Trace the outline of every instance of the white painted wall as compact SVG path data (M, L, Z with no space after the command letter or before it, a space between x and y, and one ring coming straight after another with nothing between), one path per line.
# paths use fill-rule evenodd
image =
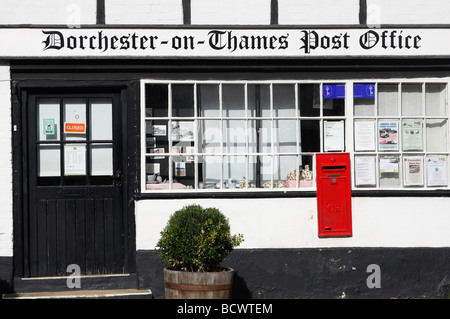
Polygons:
M11 139L11 103L10 80L10 68L6 65L0 65L0 110L1 114L0 119L0 149L2 150L0 153L0 256L13 256L13 226L12 203L12 162Z
M146 24L150 25L159 24L183 24L183 17L182 0L105 0L105 20L106 24Z
M353 236L346 238L318 238L318 227L316 198L305 198L253 199L209 199L177 200L144 200L136 202L136 244L138 250L154 249L160 237L160 233L172 213L186 205L194 203L207 207L215 207L221 210L230 220L232 234L243 233L245 241L239 248L311 248L334 247L450 247L450 233L447 228L450 223L450 198L422 198L418 197L404 198L352 198L352 208Z
M278 8L279 16L278 20L279 24L292 25L344 25L359 24L359 0L304 0L300 1L296 0L278 0Z
M446 0L367 0L367 22L374 25L381 24L446 24L450 23L450 1Z
M270 7L271 0L229 0L225 1L221 0L191 0L191 24L212 25L224 24L235 25L266 25L270 24L270 16L271 12Z
M96 0L1 0L0 5L0 24L57 24L73 26L77 26L81 24L96 24Z

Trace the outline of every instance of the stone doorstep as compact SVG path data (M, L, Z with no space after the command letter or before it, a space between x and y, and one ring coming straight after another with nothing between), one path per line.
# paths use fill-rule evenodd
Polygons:
M4 294L2 299L152 299L152 295L151 290L123 289L114 289L110 290L78 290L68 291L46 292L34 292L18 293Z

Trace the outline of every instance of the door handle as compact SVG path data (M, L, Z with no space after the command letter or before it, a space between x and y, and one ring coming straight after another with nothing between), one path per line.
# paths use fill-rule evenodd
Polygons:
M113 176L113 178L114 186L119 187L122 185L122 171L119 169L118 169Z

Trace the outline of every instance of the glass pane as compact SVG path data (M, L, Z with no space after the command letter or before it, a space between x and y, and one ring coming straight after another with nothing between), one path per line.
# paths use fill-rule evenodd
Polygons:
M172 187L174 189L193 189L195 185L195 165L194 161L188 160L186 156L173 156L172 159L173 182Z
M168 157L164 156L150 156L146 158L146 190L169 190L169 168Z
M447 124L449 122L445 119L428 119L426 122L426 128L427 152L447 152L447 144L448 142L447 138L448 126Z
M446 109L446 84L426 84L426 93L425 97L426 105L426 116L444 116L447 114Z
M274 152L285 153L296 153L297 151L296 124L296 120L274 120Z
M298 168L297 160L297 156L274 156L273 175L273 188L282 188L286 187L286 181L290 179L290 178ZM290 185L295 186L296 185Z
M247 86L248 102L248 117L271 117L270 106L270 85L266 84L261 85L257 84L250 84Z
M200 112L200 117L219 117L220 115L219 87L219 85L211 84L202 84L197 86L198 96L198 100Z
M273 84L273 117L296 117L295 108L295 85L291 84Z
M299 84L299 104L300 116L320 116L320 84Z
M300 152L320 152L320 122L313 120L300 120Z
M92 144L91 149L91 176L113 176L113 148L112 144Z
M86 99L64 99L63 103L64 109L64 126L65 140L86 140Z
M91 140L113 140L112 117L112 101L109 97L104 99L90 99L90 114L91 118L90 125L90 136Z
M223 117L245 117L245 96L244 85L236 84L224 84L222 87L222 97L223 101L222 103Z
M203 153L211 153L213 154L221 152L220 135L220 120L204 120L200 122L202 127L201 129L202 133L202 144L201 148Z
M177 117L194 117L194 85L189 85L181 84L183 85L175 84L172 87L172 116Z
M226 153L242 153L246 151L246 141L245 120L223 120L223 151Z
M168 117L168 84L147 84L145 88L146 88L146 113L150 115L151 113L153 117Z
M249 150L250 153L271 153L271 120L248 120L248 134L249 142L248 140Z
M422 115L422 84L402 84L402 115L413 116L418 116Z
M232 189L236 188L236 184L239 184L240 181L246 178L246 156L224 156L223 163L223 188L228 189Z
M168 148L168 121L164 120L155 120L151 121L149 120L145 120L146 129L145 127L146 133L146 137L148 140L148 146L150 146L148 152L151 153L168 153L169 149Z
M375 116L375 84L354 84L353 96L354 106L354 116Z
M271 184L272 176L272 156L253 156L249 170L249 181L248 185L249 189L252 185L259 188L272 188L272 182Z
M60 145L52 145L42 144L38 146L38 176L41 177L60 176Z
M323 116L345 116L345 84L323 84Z
M378 84L378 116L398 116L398 84Z
M221 156L202 156L202 176L201 180L203 181L203 189L217 189L221 188L221 182L222 160Z
M60 104L58 99L39 99L38 102L37 116L38 120L38 141L58 141L60 138Z
M379 179L379 184L381 188L396 188L400 186L400 179L399 170L400 172L399 158L397 155L392 157L380 157L379 162L379 168L380 176L379 174L380 181Z

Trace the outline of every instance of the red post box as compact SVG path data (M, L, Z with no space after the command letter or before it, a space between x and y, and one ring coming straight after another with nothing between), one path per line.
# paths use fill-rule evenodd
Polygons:
M349 153L321 153L316 155L316 171L317 193L319 237L327 237L348 236L352 236L351 190L350 159Z

